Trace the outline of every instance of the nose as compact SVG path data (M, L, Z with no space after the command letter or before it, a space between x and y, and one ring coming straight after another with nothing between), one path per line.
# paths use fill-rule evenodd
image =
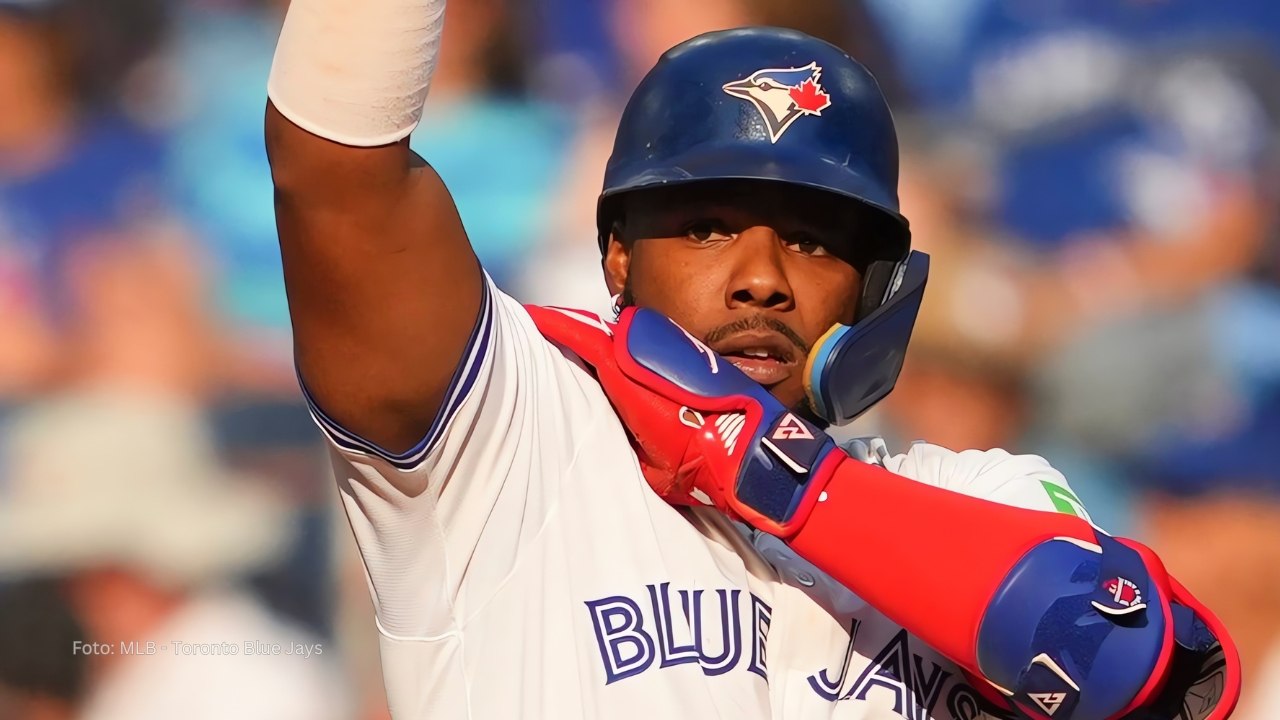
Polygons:
M730 308L747 307L784 311L793 307L794 297L784 266L784 249L775 230L765 226L757 226L741 231L733 243L732 272L726 290L726 302Z

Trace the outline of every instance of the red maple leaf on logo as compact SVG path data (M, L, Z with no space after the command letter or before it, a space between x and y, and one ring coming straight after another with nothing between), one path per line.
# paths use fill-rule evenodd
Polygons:
M813 79L807 79L801 85L791 88L789 93L792 100L800 110L808 114L818 114L832 103L829 94L822 90Z
M1130 607L1137 603L1141 602L1141 595L1135 584L1123 578L1116 577L1109 580L1104 584L1104 589L1111 594L1114 600L1119 604L1126 607Z

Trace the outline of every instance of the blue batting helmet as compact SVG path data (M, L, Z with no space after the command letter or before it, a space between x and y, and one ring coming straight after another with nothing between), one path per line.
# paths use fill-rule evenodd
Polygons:
M896 381L924 289L929 259L910 250L910 231L897 202L898 146L891 113L875 79L862 65L835 46L794 30L761 27L712 32L694 38L667 51L636 88L622 115L599 201L597 219L601 251L606 248L614 224L621 219L621 196L646 189L715 180L746 180L780 182L833 194L864 206L878 219L873 259L863 271L862 300L854 326L838 325L811 349L805 382L811 405L820 416L836 424L852 420L890 392Z
M797 31L777 28L747 28L702 34L667 51L636 88L623 113L606 171L597 215L602 250L617 214L615 199L626 193L646 188L709 180L744 179L777 181L819 189L855 200L882 213L895 229L905 256L908 237L907 222L900 213L897 194L898 148L892 117L875 78L859 63L837 47Z

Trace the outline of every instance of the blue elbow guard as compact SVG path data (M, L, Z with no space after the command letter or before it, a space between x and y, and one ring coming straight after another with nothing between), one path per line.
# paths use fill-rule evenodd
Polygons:
M1073 538L1056 538L1037 545L1020 559L996 592L982 619L977 640L979 670L1024 717L1051 720L1107 720L1113 718L1188 718L1214 720L1228 716L1239 694L1239 663L1233 646L1218 621L1170 577L1148 549L1122 542L1099 532L1096 545Z

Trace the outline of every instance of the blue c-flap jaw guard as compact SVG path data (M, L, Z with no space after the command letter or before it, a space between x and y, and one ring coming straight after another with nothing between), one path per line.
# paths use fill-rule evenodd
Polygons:
M897 275L891 283L887 298L879 307L852 325L836 325L814 344L805 369L805 389L810 403L817 415L833 425L842 425L852 421L885 397L893 388L901 371L906 351L922 300L929 269L929 256L913 250L895 271Z

